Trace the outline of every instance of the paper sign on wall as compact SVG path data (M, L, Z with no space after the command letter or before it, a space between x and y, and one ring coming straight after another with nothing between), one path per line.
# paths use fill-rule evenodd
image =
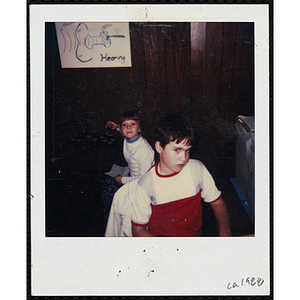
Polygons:
M86 68L131 67L130 37L129 30L129 22L119 23L79 22L73 22L69 23L63 22L57 22L55 23L62 69L63 68Z

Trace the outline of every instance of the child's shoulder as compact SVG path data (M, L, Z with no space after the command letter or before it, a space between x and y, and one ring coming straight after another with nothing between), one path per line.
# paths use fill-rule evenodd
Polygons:
M206 167L202 161L195 159L190 159L188 163L189 169L192 174L193 178L201 178L205 177L208 172L207 168Z
M205 166L203 162L197 159L189 159L189 162L188 163L191 168L205 168Z
M148 151L154 152L154 151L149 143L144 137L140 136L139 140L138 141L137 148L138 146L139 151L143 151L146 153L150 152ZM139 154L143 154L140 152L139 152Z
M156 165L159 163L156 163L139 179L138 184L140 186L145 190L152 190L153 188L153 172L155 172Z
M191 173L194 180L198 182L198 181L203 182L203 180L210 180L211 176L210 172L208 170L202 161L195 159L190 159L189 162L189 168Z
M140 138L139 139L141 143L149 144L149 143L146 138L141 135L140 134Z

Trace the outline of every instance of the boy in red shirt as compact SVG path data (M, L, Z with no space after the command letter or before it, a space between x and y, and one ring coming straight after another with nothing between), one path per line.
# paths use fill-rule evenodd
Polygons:
M231 236L228 213L226 206L222 198L221 193L217 188L211 175L206 168L203 163L198 160L189 159L189 153L194 139L194 135L192 127L188 119L181 114L175 114L164 117L159 121L155 130L155 148L159 155L160 159L138 182L133 199L132 224L132 236L201 236L202 215L201 198L206 202L210 203L219 226L219 236Z

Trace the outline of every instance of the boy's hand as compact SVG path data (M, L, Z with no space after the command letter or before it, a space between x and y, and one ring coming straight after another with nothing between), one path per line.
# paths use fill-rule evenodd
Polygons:
M117 181L115 182L122 183L122 177L124 176L120 175L118 175L115 177L113 178Z
M108 128L110 125L112 129L116 129L120 127L119 124L116 123L111 121L108 121L105 127L106 128Z
M219 231L219 236L222 237L227 237L232 236L232 234L230 230L231 229L226 229L220 228Z
M132 224L132 231L133 237L153 237L154 235L148 231L145 227L139 226L135 226L137 225Z

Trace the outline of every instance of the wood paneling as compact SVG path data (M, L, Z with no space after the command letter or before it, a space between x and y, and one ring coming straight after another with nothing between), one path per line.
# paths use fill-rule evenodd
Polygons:
M235 58L235 49L236 29L237 23L224 23L223 26L222 60L221 69L220 96L219 94L219 105L218 109L220 113L220 117L223 119L228 120L230 115L231 105L231 90L233 74L233 69Z
M191 70L190 61L190 23L164 23L165 59L166 88L167 100L167 113L179 112L183 112L188 115L190 115L190 68Z
M148 120L152 126L157 122L160 117L161 112L165 112L167 109L166 79L165 68L165 58L164 54L165 50L165 45L164 41L165 37L163 33L164 31L164 24L160 23L147 23L143 25L144 50L145 52L145 70L146 76L147 94L146 98L147 100Z
M250 115L254 115L254 101L253 103L254 95L254 23L237 23L237 29L235 43L235 57L233 69L232 94L232 100L231 117L237 117L238 114Z
M234 168L235 154L235 146L234 125L236 118L239 114L253 115L254 111L254 100L253 81L254 71L253 66L254 62L253 53L253 23L192 23L191 42L191 94L192 118L195 125L199 138L198 150L195 154L198 158L202 159L209 167L212 173L221 173L224 168L233 172Z
M201 126L201 121L203 113L204 94L205 80L205 43L206 27L206 23L191 23L191 114L194 125L197 131Z

